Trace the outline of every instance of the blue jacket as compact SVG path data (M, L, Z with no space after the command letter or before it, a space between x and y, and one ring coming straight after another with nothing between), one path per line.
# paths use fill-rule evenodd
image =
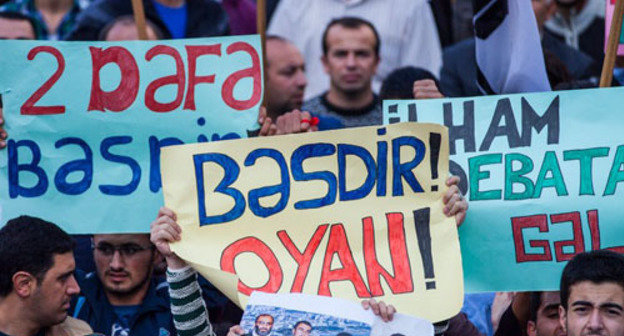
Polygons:
M71 308L72 316L87 322L92 328L94 332L112 335L112 326L117 321L117 317L103 290L102 284L95 273L85 274L77 270L76 277L81 289L81 294L73 299ZM137 313L129 322L130 330L129 336L173 336L177 334L174 326L170 309L170 302L168 292L168 285L166 281L159 282L153 279L150 284L147 294Z

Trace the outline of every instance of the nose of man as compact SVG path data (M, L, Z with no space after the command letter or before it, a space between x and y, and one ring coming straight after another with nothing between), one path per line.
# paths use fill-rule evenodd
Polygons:
M111 257L109 265L111 269L115 270L119 270L123 269L125 264L120 252L121 251L114 251L113 255Z
M602 335L603 333L604 328L602 316L599 311L600 310L596 309L592 311L592 312L588 318L587 324L586 328L587 328L586 334L589 335Z
M305 73L306 72L300 71L297 76L296 81L296 85L299 87L304 88L308 85L307 80Z
M71 296L78 294L80 292L80 288L74 276L72 275L68 280L67 293L70 297Z

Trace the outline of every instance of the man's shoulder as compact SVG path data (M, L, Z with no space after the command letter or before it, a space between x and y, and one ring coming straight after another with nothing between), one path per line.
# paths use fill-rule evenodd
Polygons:
M89 325L85 322L81 320L70 317L67 317L63 322L52 327L46 332L46 336L80 336L89 335L93 334L93 331Z

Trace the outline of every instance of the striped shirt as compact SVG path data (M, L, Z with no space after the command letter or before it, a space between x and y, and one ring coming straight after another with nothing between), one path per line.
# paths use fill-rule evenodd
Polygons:
M171 310L175 327L179 336L215 336L212 326L209 321L206 307L201 294L201 289L197 280L197 274L195 270L189 266L182 269L176 270L167 269L166 275L169 286L169 292L171 300Z

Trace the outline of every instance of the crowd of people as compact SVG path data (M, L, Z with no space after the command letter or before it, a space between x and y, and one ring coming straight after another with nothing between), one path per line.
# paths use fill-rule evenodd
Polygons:
M470 0L276 0L267 2L268 28L265 65L266 97L258 116L259 136L266 136L382 124L381 102L385 99L418 99L482 95L478 87ZM54 224L27 215L10 220L0 231L0 336L85 335L93 332L114 336L137 335L244 335L248 332L237 326L243 312L169 249L169 243L180 239L181 229L172 210L161 208L149 234L114 234L71 237ZM468 296L466 304L478 307L435 325L437 335L527 335L531 336L624 335L624 257L605 251L578 254L563 270L560 292L501 293L473 302ZM119 41L139 39L130 0L11 0L0 5L0 39L95 41ZM549 81L553 89L596 87L604 54L604 0L532 0ZM252 0L143 0L147 25L147 35L149 40L252 34L256 32L256 3ZM459 190L457 176L447 180L444 213L462 224L469 206ZM362 303L385 319L392 319L394 307L373 300ZM272 322L265 318L249 335L269 335ZM617 60L613 84L624 83L624 62ZM304 323L293 326L293 335L309 335L312 327ZM0 149L5 147L8 134L0 127ZM0 125L4 122L0 99Z

